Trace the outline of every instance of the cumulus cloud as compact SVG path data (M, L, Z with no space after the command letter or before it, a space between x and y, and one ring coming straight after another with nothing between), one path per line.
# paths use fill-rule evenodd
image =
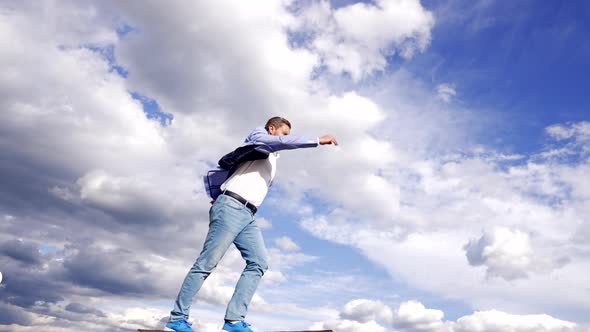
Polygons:
M361 299L348 302L341 313L342 319L325 322L317 322L311 328L330 328L336 331L411 331L434 332L501 332L506 331L525 332L582 331L588 331L584 327L568 321L560 320L545 314L533 315L520 315L510 314L496 310L480 311L459 318L455 321L443 321L444 313L440 310L426 308L423 304L417 301L409 301L400 303L397 309L393 310L388 306L376 301ZM369 316L374 318L385 311L389 312L389 320L386 325L382 325L371 319L365 320ZM361 317L361 321L348 318Z
M184 208L190 212L189 202L184 202L171 192L157 190L153 185L154 181L149 175L139 176L115 176L103 170L92 170L76 180L79 187L79 199L85 204L110 213L122 222L139 223L145 224L150 222L157 223L165 222ZM188 204L183 208L182 203Z
M477 312L469 316L465 316L458 319L453 331L462 332L509 332L531 332L578 331L576 324L554 318L548 315L513 315L494 310Z
M335 9L331 8L330 3L326 1L314 2L311 6L303 8L299 16L300 21L295 23L294 30L302 34L311 36L309 42L309 47L320 54L323 63L329 71L336 74L343 73L349 74L355 82L376 72L384 70L387 65L387 57L398 54L409 59L415 52L424 50L430 42L430 31L434 23L433 15L424 9L419 2L414 0L396 1L379 0L374 3L357 3Z
M355 332L366 331L375 331L384 332L390 330L386 327L392 322L392 311L390 307L379 301L375 301L366 299L357 299L346 303L343 309L340 313L340 318L322 322L316 322L309 329L331 329L335 331ZM377 321L384 321L384 324Z
M422 303L415 301L402 302L394 314L393 325L397 328L403 331L433 331L431 332L440 331L452 331L443 322L444 313L440 310L425 308Z
M502 277L508 280L527 277L528 272L534 267L536 258L529 239L529 235L518 230L513 230L506 228L496 228L492 230L484 233L481 238L472 240L464 246L470 264L476 266L482 265L487 266L487 275Z
M392 312L390 308L380 301L375 301L363 299L359 299L348 302L344 307L341 313L341 317L345 319L352 320L362 323L366 323L370 321L375 321L379 320L391 323L392 319Z

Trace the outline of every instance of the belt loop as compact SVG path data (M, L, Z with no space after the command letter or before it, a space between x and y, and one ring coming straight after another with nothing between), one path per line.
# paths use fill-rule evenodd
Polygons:
M250 202L246 200L246 202L244 206L249 210L250 210L250 211L254 216L255 212L247 205L252 203L250 203ZM252 206L254 206L253 203Z

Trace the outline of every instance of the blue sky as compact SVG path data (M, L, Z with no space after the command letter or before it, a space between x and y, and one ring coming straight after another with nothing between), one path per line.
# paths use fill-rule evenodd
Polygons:
M259 330L332 329L338 332L457 332L558 331L587 331L590 220L590 106L585 93L590 83L590 5L582 1L351 1L250 2L223 0L212 2L102 2L29 4L10 0L0 8L0 107L5 119L0 125L0 270L0 331L134 331L138 328L162 327L184 275L198 254L207 230L209 202L201 186L201 176L224 154L238 146L251 130L277 114L292 120L294 133L315 136L334 133L341 145L280 152L278 176L257 214L271 258L270 268L254 298L248 318ZM244 264L238 252L232 248L203 287L190 315L199 332L218 331L225 307Z
M587 60L590 54L590 45L587 37L589 8L584 1L564 2L542 2L530 1L508 2L472 2L458 1L447 3L424 1L424 6L437 12L438 25L433 29L433 39L429 51L414 57L411 62L412 70L428 81L456 81L461 101L472 108L499 113L503 120L503 126L494 135L508 135L509 139L503 143L507 149L517 152L535 152L542 146L544 128L551 124L586 120L588 116L588 104L585 87L589 84L589 68Z

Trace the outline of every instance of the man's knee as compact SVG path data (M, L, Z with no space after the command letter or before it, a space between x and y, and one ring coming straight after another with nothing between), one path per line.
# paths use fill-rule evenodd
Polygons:
M195 263L193 265L191 269L192 272L196 272L203 273L208 275L209 274L215 269L217 265L216 263L206 259L197 259Z
M251 261L247 262L246 270L256 271L263 275L265 274L269 267L266 259L258 259L260 260Z

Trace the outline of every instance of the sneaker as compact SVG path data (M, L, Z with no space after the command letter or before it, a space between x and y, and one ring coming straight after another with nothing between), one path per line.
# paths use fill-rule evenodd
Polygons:
M166 325L166 327L173 330L177 332L194 332L194 331L191 327L192 324L185 320L185 319L181 319L183 320L169 321Z
M222 332L255 332L248 327L252 325L242 320L233 324L230 323L226 321L223 327Z

